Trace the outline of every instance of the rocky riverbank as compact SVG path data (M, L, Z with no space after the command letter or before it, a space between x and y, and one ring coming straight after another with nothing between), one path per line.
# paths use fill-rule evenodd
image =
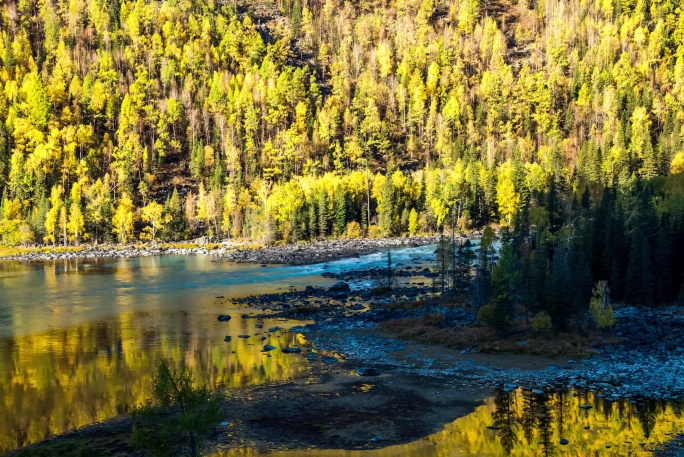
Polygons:
M498 391L511 392L519 387L539 393L570 389L593 393L606 404L627 398L637 411L653 401L678 403L684 400L684 315L678 307L653 310L624 307L616 310L617 324L590 358L572 360L567 357L549 358L527 355L479 354L477 343L465 350L416 343L383 330L379 323L441 315L440 325L451 328L472 327L475 322L474 313L455 306L446 306L433 296L431 263L435 255L424 255L403 265L395 264L391 273L380 267L323 274L339 281L330 287L312 287L280 293L250 296L231 301L240 311L231 318L258 321L266 356L276 347L267 347L267 337L285 335L299 351L286 356L303 358L306 367L302 375L285 383L241 388L225 403L225 426L218 427L208 446L207 453L226 450L231 457L236 449L260 450L321 448L340 449L373 449L410 442L439 431L448 423L473 411L480 401ZM272 318L300 319L314 322L287 330L262 324ZM246 250L242 261L264 262L267 258L282 259L291 249L254 257ZM678 441L659 448L659 456L680 457ZM121 442L115 456L132 455ZM652 453L661 444L648 442L645 449ZM395 278L391 288L383 286L387 277ZM329 243L310 248L319 251ZM224 309L229 300L218 302Z
M0 260L34 261L103 258L125 258L167 255L210 255L219 257L229 261L268 264L306 265L359 256L392 248L418 246L436 243L439 238L434 236L418 237L365 239L343 239L250 248L242 244L227 241L210 245L205 237L187 245L171 245L89 246L78 248L33 249L14 255L0 256Z
M678 306L656 309L618 308L615 313L617 324L599 339L591 357L580 361L561 356L544 370L499 372L495 371L484 372L470 379L462 373L462 365L423 366L395 364L384 357L387 347L396 350L406 344L378 329L378 323L396 320L421 318L430 315L440 314L443 318L442 326L457 328L475 325L475 314L454 306L445 306L435 299L430 280L433 272L422 265L408 265L393 269L392 276L400 281L394 287L358 288L359 283L382 285L388 274L386 269L379 268L347 271L335 274L323 273L326 277L345 279L328 288L309 287L301 291L245 297L235 304L263 310L264 314L254 314L244 317L293 317L312 320L311 324L291 330L304 334L317 349L337 352L352 360L367 364L394 365L395 370L471 382L491 389L497 386L564 389L576 388L586 390L611 400L625 399L684 402L684 312ZM479 346L475 343L467 352L477 352ZM523 337L519 344L527 344Z

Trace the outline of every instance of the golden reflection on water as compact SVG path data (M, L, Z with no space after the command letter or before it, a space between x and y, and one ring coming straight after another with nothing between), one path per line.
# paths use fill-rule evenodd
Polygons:
M566 392L549 392L539 395L519 390L509 393L501 392L495 397L488 399L472 413L449 424L442 431L415 442L373 450L301 450L262 452L251 449L236 449L216 454L211 457L456 457L460 456L503 457L569 456L578 457L618 457L651 455L655 444L668 441L683 430L684 422L679 406L654 402L636 405L626 400L610 403L589 393L576 396ZM578 408L580 404L593 405L592 409L586 410ZM569 445L559 445L561 438L568 439ZM487 429L493 425L499 425L499 430Z
M284 380L301 374L307 364L298 354L284 354L278 349L265 354L261 352L263 345L269 343L279 348L287 345L294 335L277 332L265 341L261 340L269 326L285 326L293 324L272 320L242 319L236 314L230 322L210 322L203 316L197 320L187 313L155 314L126 311L114 319L31 335L0 339L0 453L5 452L95 422L108 419L125 412L127 406L151 397L150 387L155 367L162 358L170 360L177 366L190 366L198 382L217 388L226 388ZM123 300L117 304L124 310L130 305ZM233 335L229 344L222 341L224 335ZM241 334L251 335L249 339L236 338ZM255 328L255 324L263 322L264 329Z
M199 382L219 389L284 380L301 374L308 363L297 354L284 354L278 349L268 355L260 352L266 342L279 348L295 336L278 332L262 341L270 326L288 327L301 322L246 319L221 296L229 298L315 284L318 277L309 275L305 269L264 268L254 265L239 265L204 256L161 256L126 259L77 259L36 262L0 261L0 453L121 414L129 406L150 397L150 384L159 359L168 359L177 366L188 365ZM218 323L217 314L231 313L233 320ZM233 337L229 344L222 341L227 334ZM251 335L249 339L236 338L241 334Z

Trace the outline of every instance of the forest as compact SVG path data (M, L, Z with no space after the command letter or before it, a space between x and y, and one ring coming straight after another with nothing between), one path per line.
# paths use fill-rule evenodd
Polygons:
M505 301L559 309L586 304L595 280L608 280L614 297L642 303L672 302L680 297L684 260L678 254L684 247L684 13L673 0L263 0L256 2L205 0L6 0L0 8L0 239L4 245L71 245L142 240L181 240L203 235L271 243L338 237L393 236L500 225L506 238L500 263L526 279L500 292L527 291ZM586 295L568 293L580 287Z

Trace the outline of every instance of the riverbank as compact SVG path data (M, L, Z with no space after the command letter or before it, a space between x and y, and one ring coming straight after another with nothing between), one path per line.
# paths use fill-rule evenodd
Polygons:
M303 361L307 368L298 377L281 382L232 389L224 405L225 425L218 426L208 442L205 455L226 451L230 455L257 455L268 450L329 449L376 449L418 441L440 430L458 418L469 415L486 398L501 390L511 392L521 387L527 392L563 391L572 388L591 393L609 404L628 398L637 410L654 401L684 401L684 367L681 356L684 351L684 317L678 307L652 310L629 308L616 309L617 324L610 335L600 336L590 358L572 358L566 354L553 359L529 355L483 354L481 342L475 341L464 350L420 343L388 331L387 323L442 316L435 326L459 331L476 325L473 312L433 299L431 263L435 254L412 257L410 264L396 265L391 276L396 280L391 289L378 287L388 275L382 266L322 275L342 281L330 287L313 287L228 300L217 296L217 311L225 309L238 310L231 319L240 329L254 326L260 330L248 339L259 349L269 338L299 347L301 353L283 355ZM139 455L131 448L125 420L111 420L9 454L18 457L106 455L118 457ZM263 324L278 319L295 319L314 322L285 330ZM478 426L474 433L484 433L490 422ZM246 332L227 334L234 339L247 337ZM98 451L88 454L89 447Z
M473 412L491 393L490 387L476 381L491 371L522 370L541 370L554 360L536 357L489 354L464 355L457 351L400 340L374 329L356 329L339 336L356 342L357 348L353 351L347 346L344 353L314 349L314 343L301 341L302 353L290 357L305 357L309 361L307 373L288 382L244 387L232 390L223 405L225 425L219 425L208 439L203 454L207 456L233 449L249 449L250 456L273 450L320 449L377 449L413 442L440 431L448 424ZM90 426L7 454L14 457L87 457L105 455L112 457L138 457L142 455L131 446L131 422L123 417ZM448 367L453 373L445 377L441 370ZM308 334L315 340L319 336ZM456 369L460 375L453 376Z
M16 248L7 251L4 256L0 250L0 260L31 261L104 258L125 258L170 255L211 255L228 261L267 264L303 265L319 263L354 257L397 247L412 247L433 244L438 241L439 236L419 236L415 237L326 240L302 243L268 246L262 246L230 241L211 243L204 237L192 243L127 245L64 247Z

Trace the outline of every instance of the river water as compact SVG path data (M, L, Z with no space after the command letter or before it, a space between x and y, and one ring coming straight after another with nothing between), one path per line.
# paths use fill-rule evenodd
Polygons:
M245 309L231 309L227 300L252 294L285 291L310 285L329 285L335 281L321 277L321 273L386 265L386 254L378 253L358 258L307 266L266 266L230 263L210 256L163 256L126 259L82 259L36 262L0 261L0 454L120 414L129 406L149 398L152 378L157 362L164 357L177 366L189 365L198 381L217 389L284 380L302 374L307 362L300 356L273 350L268 358L260 351L264 342L279 347L289 344L288 335L279 333L266 341L259 340L269 327L299 325L298 321L262 320L263 329L256 328L257 320L240 318ZM393 249L393 262L408 264L412 258L430 258L435 247ZM217 314L232 314L230 322L217 322ZM225 335L233 335L230 343L223 342ZM241 334L253 335L248 339L235 338Z
M649 402L635 404L627 400L611 402L587 392L573 391L545 391L542 395L519 389L512 392L499 392L470 414L446 425L442 431L411 443L374 450L302 450L267 452L258 452L248 449L237 449L214 455L213 457L460 457L468 456L489 457L535 457L540 456L605 457L650 456L659 444L668 441L681 432L684 422L680 405ZM590 405L591 409L582 409L579 405ZM499 427L495 431L487 427Z
M130 405L151 397L150 387L157 361L166 359L176 366L189 365L198 381L218 389L282 381L305 374L309 363L298 354L284 354L278 350L265 354L260 351L265 342L280 347L293 344L292 334L278 332L261 342L269 327L289 327L303 322L282 319L260 320L239 318L248 310L229 307L229 298L334 283L320 273L387 265L384 253L310 266L267 266L229 263L209 256L168 256L113 260L93 259L37 262L0 262L0 454L82 426L118 416ZM446 425L443 431L415 442L376 450L297 450L264 454L250 449L229 451L214 457L280 456L343 457L535 456L540 455L605 456L647 455L657 444L668 440L684 426L679 406L659 403L634 404L626 400L612 403L582 392L549 392L537 397L519 390L491 397L471 414ZM393 249L393 263L411 264L417 257L425 267L435 247ZM218 322L217 314L231 314L230 322ZM580 409L578 404L591 404L593 409ZM222 342L225 334L233 337L230 343ZM564 446L558 443L562 437L570 442ZM485 428L498 423L498 431ZM250 335L249 339L236 338L240 335Z

